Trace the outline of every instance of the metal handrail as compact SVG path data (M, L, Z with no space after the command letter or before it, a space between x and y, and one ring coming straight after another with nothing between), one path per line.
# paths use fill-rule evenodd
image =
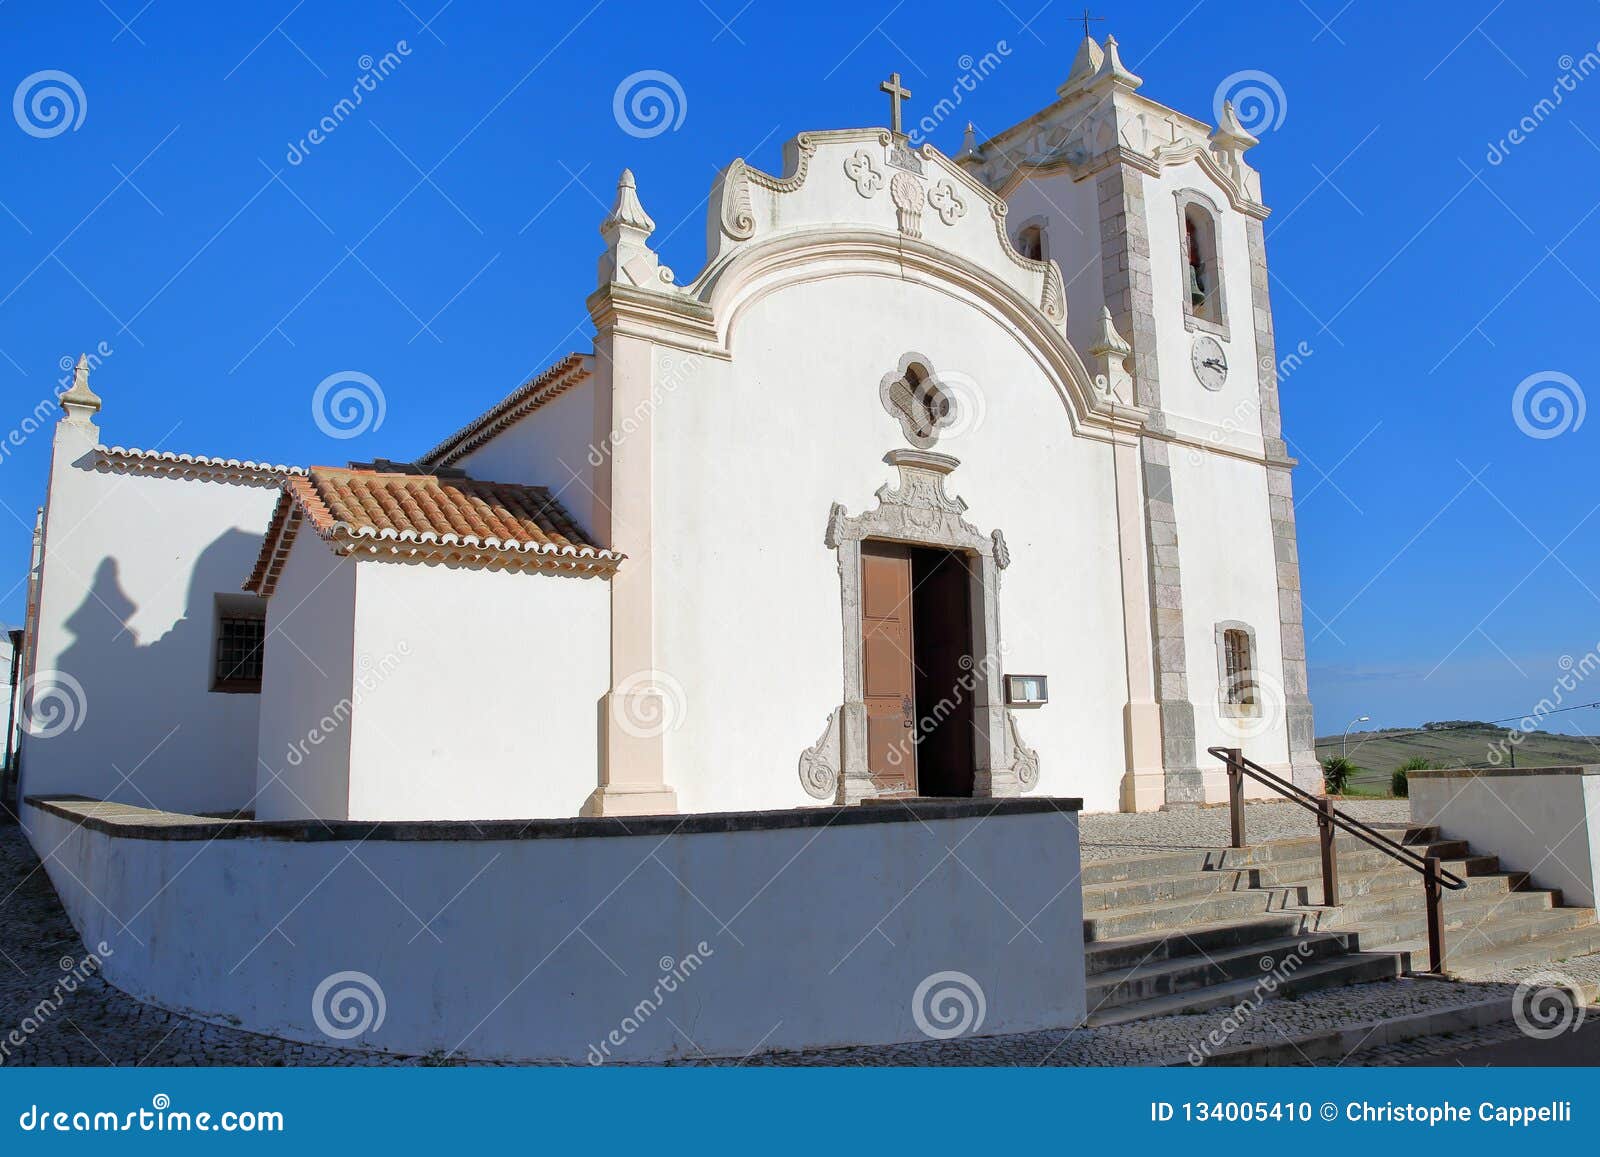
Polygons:
M1240 748L1209 747L1207 753L1227 764L1232 848L1245 847L1243 781L1245 775L1276 790L1281 795L1317 814L1323 874L1324 907L1339 906L1335 828L1354 836L1422 875L1427 905L1430 972L1442 974L1444 951L1440 889L1460 890L1467 887L1466 880L1442 868L1440 857L1421 855L1356 818L1336 809L1328 799L1315 795L1246 758Z

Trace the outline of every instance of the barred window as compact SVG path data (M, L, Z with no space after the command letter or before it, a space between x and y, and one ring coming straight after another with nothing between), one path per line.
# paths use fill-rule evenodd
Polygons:
M214 679L214 689L232 691L260 691L262 679L265 620L261 617L223 615L218 621Z
M1225 676L1224 684L1225 700L1230 705L1253 706L1257 700L1249 633L1242 629L1233 628L1223 631L1224 666Z

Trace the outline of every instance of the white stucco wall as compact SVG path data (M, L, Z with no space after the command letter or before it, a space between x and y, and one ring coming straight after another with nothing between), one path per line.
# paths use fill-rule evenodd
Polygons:
M351 731L346 722L352 703L355 656L354 622L358 563L338 556L309 530L296 538L269 602L256 771L255 814L261 819L323 818L348 818Z
M1226 195L1195 161L1162 169L1160 177L1143 177L1151 257L1151 284L1157 331L1157 355L1162 407L1173 431L1211 443L1261 453L1260 405L1246 218L1229 207ZM1229 372L1222 390L1212 392L1200 384L1191 368L1194 334L1185 328L1183 304L1186 298L1177 192L1188 188L1201 192L1217 207L1217 234L1228 335L1213 335L1224 350Z
M1289 759L1282 676L1282 656L1276 571L1264 466L1226 456L1173 446L1170 454L1183 586L1184 633L1190 698L1194 706L1197 758L1206 777L1208 799L1226 799L1226 776L1220 763L1205 753L1208 746L1240 746L1248 757L1283 774ZM1221 711L1216 626L1224 621L1243 622L1255 631L1257 683L1264 702L1261 716L1231 720Z
M355 651L360 694L351 741L350 817L360 819L482 819L574 816L597 784L599 704L609 684L609 586L605 578L379 562L357 563Z
M911 350L926 356L968 413L934 447L961 460L945 489L968 502L967 520L983 532L1002 529L1013 557L998 594L1005 669L1050 676L1052 704L1020 715L1022 736L1041 756L1040 794L1083 796L1089 810L1116 810L1123 767L1122 708L1127 699L1113 471L1108 445L1074 435L1058 388L1014 331L959 295L890 277L863 274L784 287L743 308L732 329L732 364L703 358L654 413L657 654L660 667L684 692L681 725L665 737L667 778L685 811L814 805L801 788L795 764L843 700L843 632L837 555L823 543L830 506L841 501L854 516L874 506L876 489L897 479L882 455L909 444L879 400L879 382Z
M968 1030L986 1035L1075 1026L1085 1011L1082 907L1078 889L1079 847L1076 815L1064 812L860 822L873 816L856 814L805 826L727 831L650 830L630 837L612 820L576 821L572 827L617 834L580 837L511 826L486 838L400 839L360 826L347 838L313 842L252 838L135 839L90 830L42 811L32 821L55 854L46 867L77 929L90 947L105 941L104 978L138 998L238 1027L318 1043L508 1060L655 1061L700 1055L742 1056L754 1050L926 1040L916 1016L919 985L923 1023L946 1029L958 1021L958 1007L939 999L963 990L983 1017ZM362 972L361 989L382 992L384 1019L352 1039L333 1042L318 1029L314 1008L327 1020L339 983L316 1005L317 988L330 976ZM665 992L657 984L675 971L686 977Z
M536 409L489 442L453 464L478 480L546 486L585 530L593 534L602 521L596 514L597 493L596 468L591 459L591 448L596 446L595 379L591 377Z
M1445 837L1467 840L1475 853L1499 855L1501 869L1528 872L1537 887L1561 890L1563 904L1594 908L1600 889L1600 766L1482 771L1411 772L1408 782L1412 823L1438 826Z
M225 810L244 806L254 792L258 695L212 692L216 595L238 596L253 564L277 494L275 486L95 471L90 463L97 430L60 424L49 492L33 698L45 687L58 689L51 705L73 713L65 730L46 722L43 732L26 736L22 791L29 794L76 793L185 811Z

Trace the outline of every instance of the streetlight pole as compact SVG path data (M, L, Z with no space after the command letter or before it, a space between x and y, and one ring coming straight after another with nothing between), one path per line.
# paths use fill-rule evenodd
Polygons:
M1366 715L1361 715L1350 721L1344 732L1342 748L1342 756L1348 759L1348 738L1350 730L1356 724L1370 721L1370 716Z

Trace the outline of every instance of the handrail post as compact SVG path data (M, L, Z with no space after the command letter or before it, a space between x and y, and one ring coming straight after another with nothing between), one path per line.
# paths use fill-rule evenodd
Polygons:
M1335 839L1336 829L1332 818L1333 806L1330 800L1322 799L1319 803L1318 820L1323 882L1324 905L1330 907L1339 906L1337 865Z
M1244 778L1241 763L1243 754L1240 748L1228 748L1227 771L1229 783L1229 798L1231 829L1231 846L1236 849L1245 848L1244 801Z
M1424 881L1426 900L1430 972L1438 976L1443 973L1444 946L1440 868L1440 858L1429 854L1425 859Z

